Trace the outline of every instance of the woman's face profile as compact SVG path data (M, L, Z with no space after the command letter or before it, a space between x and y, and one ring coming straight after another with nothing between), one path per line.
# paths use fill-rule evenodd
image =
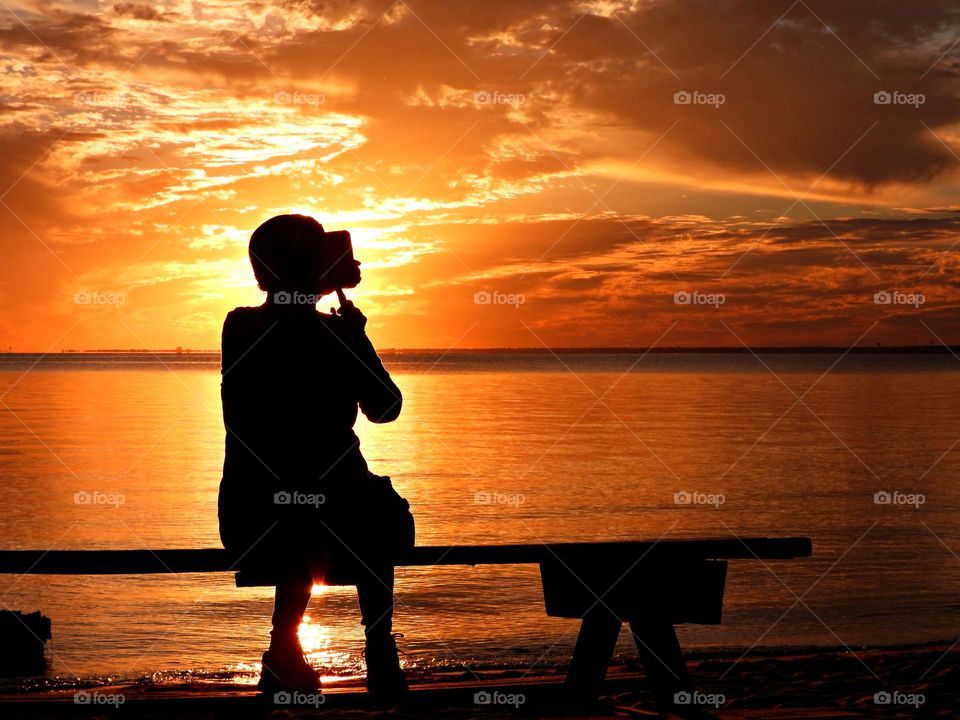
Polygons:
M347 258L331 266L331 260L323 250L319 249L317 255L314 259L318 267L313 284L310 291L316 294L328 294L339 288L346 289L355 288L361 282L362 276L360 269L361 262L353 258Z
M339 287L347 288L352 288L357 286L360 282L362 278L360 268L361 262L351 257L349 263L345 263L343 267L343 279L345 283Z

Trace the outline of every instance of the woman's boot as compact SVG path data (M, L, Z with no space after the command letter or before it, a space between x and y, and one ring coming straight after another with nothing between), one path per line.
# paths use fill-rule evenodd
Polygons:
M367 670L366 688L379 701L395 702L403 699L408 695L409 689L405 676L400 666L395 638L403 635L387 633L378 633L367 636L364 654Z

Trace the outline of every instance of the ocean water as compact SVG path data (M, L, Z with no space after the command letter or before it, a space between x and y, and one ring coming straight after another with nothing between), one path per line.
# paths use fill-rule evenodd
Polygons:
M960 634L960 360L949 354L558 353L394 352L384 356L406 398L400 420L381 427L358 421L363 450L373 471L389 475L415 508L419 544L539 542L809 534L815 543L813 558L779 562L735 561L730 564L723 624L680 628L684 648L756 651L771 648L861 646L955 640ZM158 548L218 547L216 500L222 455L218 357L211 355L4 356L0 361L0 547L5 549ZM149 677L173 683L208 678L252 681L268 636L272 588L237 589L230 574L44 577L0 575L0 607L40 611L54 619L48 678L111 680ZM403 633L404 662L414 673L510 667L533 674L568 662L578 623L546 616L535 566L399 569L395 629ZM317 588L301 635L312 660L329 676L352 678L362 672L362 633L352 588ZM624 659L636 655L625 632L617 652ZM875 501L885 491L893 502Z

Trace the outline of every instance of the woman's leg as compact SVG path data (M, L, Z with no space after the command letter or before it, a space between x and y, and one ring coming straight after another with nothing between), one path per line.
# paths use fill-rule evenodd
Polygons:
M314 692L320 689L319 675L309 664L304 656L298 634L299 627L311 596L312 578L297 562L291 562L284 580L278 583L276 587L270 645L263 657L259 687L263 692L275 692L281 690L296 690L304 692Z
M392 631L394 576L394 567L392 563L380 561L375 563L368 563L360 568L357 583L358 600L361 613L361 621L365 628L364 633L367 638L390 636Z
M371 694L392 701L399 700L406 696L408 688L404 673L400 667L398 653L392 629L394 572L393 562L381 562L362 568L357 581L358 597L366 639L364 655L367 669L367 687Z
M285 582L277 585L272 623L270 650L276 652L301 652L298 634L298 629L311 597L312 583L306 583L301 580Z

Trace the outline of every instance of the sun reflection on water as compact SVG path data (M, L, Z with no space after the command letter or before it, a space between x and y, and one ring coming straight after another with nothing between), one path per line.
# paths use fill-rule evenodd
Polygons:
M309 614L305 614L298 628L298 634L304 654L310 664L326 672L321 675L321 682L335 681L355 677L360 670L360 663L358 658L343 650L334 648L334 634L331 627L314 621ZM315 598L329 591L330 587L322 585L314 585L313 594ZM337 645L341 645L342 638L337 638Z
M331 640L331 633L329 628L324 625L313 623L309 615L305 615L298 629L300 642L305 654L312 660L323 658L329 651Z
M259 662L248 663L244 662L240 662L230 666L230 670L233 674L233 682L239 685L250 686L252 687L257 685L263 664Z

